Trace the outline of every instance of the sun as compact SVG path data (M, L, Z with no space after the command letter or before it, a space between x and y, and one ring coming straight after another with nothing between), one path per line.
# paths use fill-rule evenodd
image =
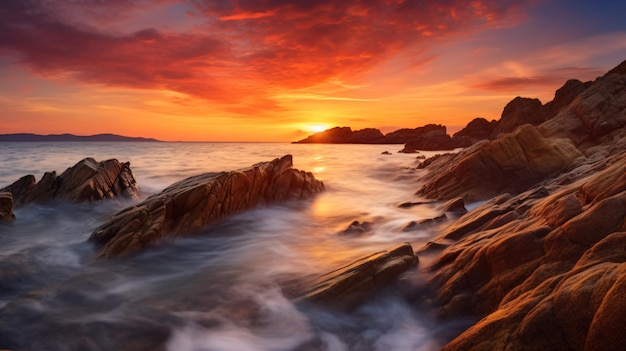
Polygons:
M306 131L308 132L315 133L322 132L328 129L329 128L328 125L320 124L313 124L305 127Z

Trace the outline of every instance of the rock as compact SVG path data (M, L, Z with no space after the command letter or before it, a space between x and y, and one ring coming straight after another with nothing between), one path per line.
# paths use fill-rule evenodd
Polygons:
M392 132L388 133L385 137L385 142L391 144L403 144L418 140L422 138L426 135L435 136L442 136L446 135L446 127L442 125L434 124L428 124L421 127L416 128L412 129L405 128Z
M353 221L347 228L339 233L339 235L348 236L358 236L366 233L372 230L372 223L365 221L361 223L361 222L357 221Z
M419 202L404 202L398 205L398 208L403 208L407 209L412 207L426 204L430 204L433 202L427 202L421 201Z
M539 181L547 177L556 175L573 165L575 160L583 155L567 140L555 140L543 138L532 125L524 125L512 133L504 135L493 141L479 143L454 155L448 156L442 162L438 162L437 167L429 166L430 172L425 178L426 182L415 194L440 200L462 197L466 201L472 201L483 200L504 192L512 192L516 193L524 190Z
M5 222L10 222L14 220L15 216L13 212L13 198L11 192L0 192L0 223Z
M458 198L452 199L446 202L440 206L440 209L444 212L450 212L456 214L462 214L467 213L467 209L465 207L465 203L463 199L464 198Z
M407 242L391 249L372 254L324 275L310 282L300 282L287 288L287 295L294 297L297 301L310 303L343 309L351 309L364 302L366 298L376 291L386 286L401 274L407 271L419 261L413 251L412 246Z
M446 127L438 125L426 125L421 132L406 143L403 149L398 152L405 153L415 153L419 150L431 151L440 150L452 150L459 147L466 147L471 145L472 141L464 137L460 137L456 139L451 138L446 132Z
M453 138L466 137L470 138L476 142L482 140L489 139L494 132L498 124L498 122L494 120L490 122L483 118L476 118L471 121L462 129L458 132L453 135Z
M573 181L562 185L558 177L525 193L491 200L471 211L442 232L435 242L444 242L448 239L459 240L442 251L429 268L434 274L428 285L435 294L433 305L438 316L447 317L471 314L481 318L478 322L445 346L443 350L539 350L556 349L581 350L619 350L626 340L626 333L613 325L622 325L626 320L622 312L626 309L626 302L617 291L626 288L626 209L626 152L622 149L609 154L606 161L601 159L594 161L608 166L590 173L572 169Z
M606 142L610 142L613 138L613 132L622 132L626 122L626 75L615 70L596 80L588 88L581 92L573 102L566 107L555 117L541 124L538 128L542 135L549 137L569 138L574 144L583 149Z
M384 151L380 154L385 155L391 155L391 152L387 151Z
M429 226L445 222L447 220L447 216L444 214L439 215L439 216L431 218L423 219L419 221L412 221L410 222L402 228L402 231L405 232L419 230Z
M373 128L366 128L360 130L354 131L350 137L346 141L346 143L355 144L373 144L380 143L384 139L384 135L382 134L380 130Z
M556 116L562 109L566 107L581 93L589 86L590 86L592 82L584 83L576 79L570 79L560 88L556 91L554 99L543 106L545 113L546 120L550 119Z
M503 133L509 133L514 131L520 126L527 124L538 125L546 120L546 116L542 105L539 99L524 98L518 96L506 105L496 128L495 127L494 136Z
M55 172L46 172L40 181L36 182L34 176L30 175L24 176L14 183L0 190L11 192L17 208L30 203L40 203L55 200L63 200L73 202L79 202L96 201L118 197L138 198L139 189L132 173L129 162L122 163L114 159L98 162L91 158L86 158L66 170L58 177Z
M194 233L203 227L230 215L256 207L289 200L307 199L324 189L323 183L315 179L311 173L292 169L292 156L288 155L270 162L260 163L248 168L237 171L216 173L207 173L185 179L168 187L160 193L151 196L142 202L120 212L92 233L90 240L100 246L98 257L111 257L135 253L149 245L155 244L167 237L171 238Z

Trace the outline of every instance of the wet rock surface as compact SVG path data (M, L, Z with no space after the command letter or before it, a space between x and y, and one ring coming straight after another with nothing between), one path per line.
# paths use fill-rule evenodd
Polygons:
M232 172L208 173L192 177L171 185L160 193L151 196L139 204L130 207L113 216L110 220L92 233L90 240L100 246L98 256L103 257L113 257L118 255L135 253L150 245L157 244L162 240L190 234L229 215L253 208L283 201L306 199L323 190L325 186L310 173L293 169L291 154L269 162L260 163L248 168Z
M354 308L363 302L375 292L385 287L400 275L416 265L418 260L410 243L404 243L396 247L366 256L336 270L311 280L291 284L285 287L286 294L299 302L308 303L347 310Z
M13 198L11 192L0 192L0 223L5 223L13 221L15 218L13 211Z
M91 158L86 158L66 170L58 177L55 171L45 173L38 183L33 175L26 175L10 185L0 190L2 192L11 192L16 208L32 203L41 203L59 200L74 202L82 202L97 201L119 197L137 198L140 191L132 173L129 162L122 163L115 159L99 162Z

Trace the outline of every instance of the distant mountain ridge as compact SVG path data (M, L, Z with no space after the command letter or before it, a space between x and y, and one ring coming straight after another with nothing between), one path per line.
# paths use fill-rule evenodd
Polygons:
M14 134L0 134L0 142L73 142L77 141L90 142L159 142L161 141L153 138L135 137L130 137L107 133L105 134L100 134L85 136L81 136L70 134L57 134L43 135L28 133L18 133Z

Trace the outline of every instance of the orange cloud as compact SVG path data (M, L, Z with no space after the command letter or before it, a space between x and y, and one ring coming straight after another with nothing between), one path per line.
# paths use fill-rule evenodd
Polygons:
M177 3L171 0L162 0L158 2L118 0L97 3L97 9L81 6L73 10L61 2L55 3L38 0L0 2L0 55L9 55L41 76L62 75L79 81L128 88L170 90L232 106L231 110L247 113L256 109L279 109L278 103L271 99L279 90L309 87L333 79L356 81L382 62L388 60L409 48L419 53L418 62L432 41L489 27L515 16L527 1L427 1L287 1L283 0L193 1L180 15L187 18L189 13L205 18L205 24L186 32L175 32L160 28L151 28L130 32L110 31L106 24L114 21L115 14L130 17L153 6ZM95 13L102 14L103 19L95 20Z

